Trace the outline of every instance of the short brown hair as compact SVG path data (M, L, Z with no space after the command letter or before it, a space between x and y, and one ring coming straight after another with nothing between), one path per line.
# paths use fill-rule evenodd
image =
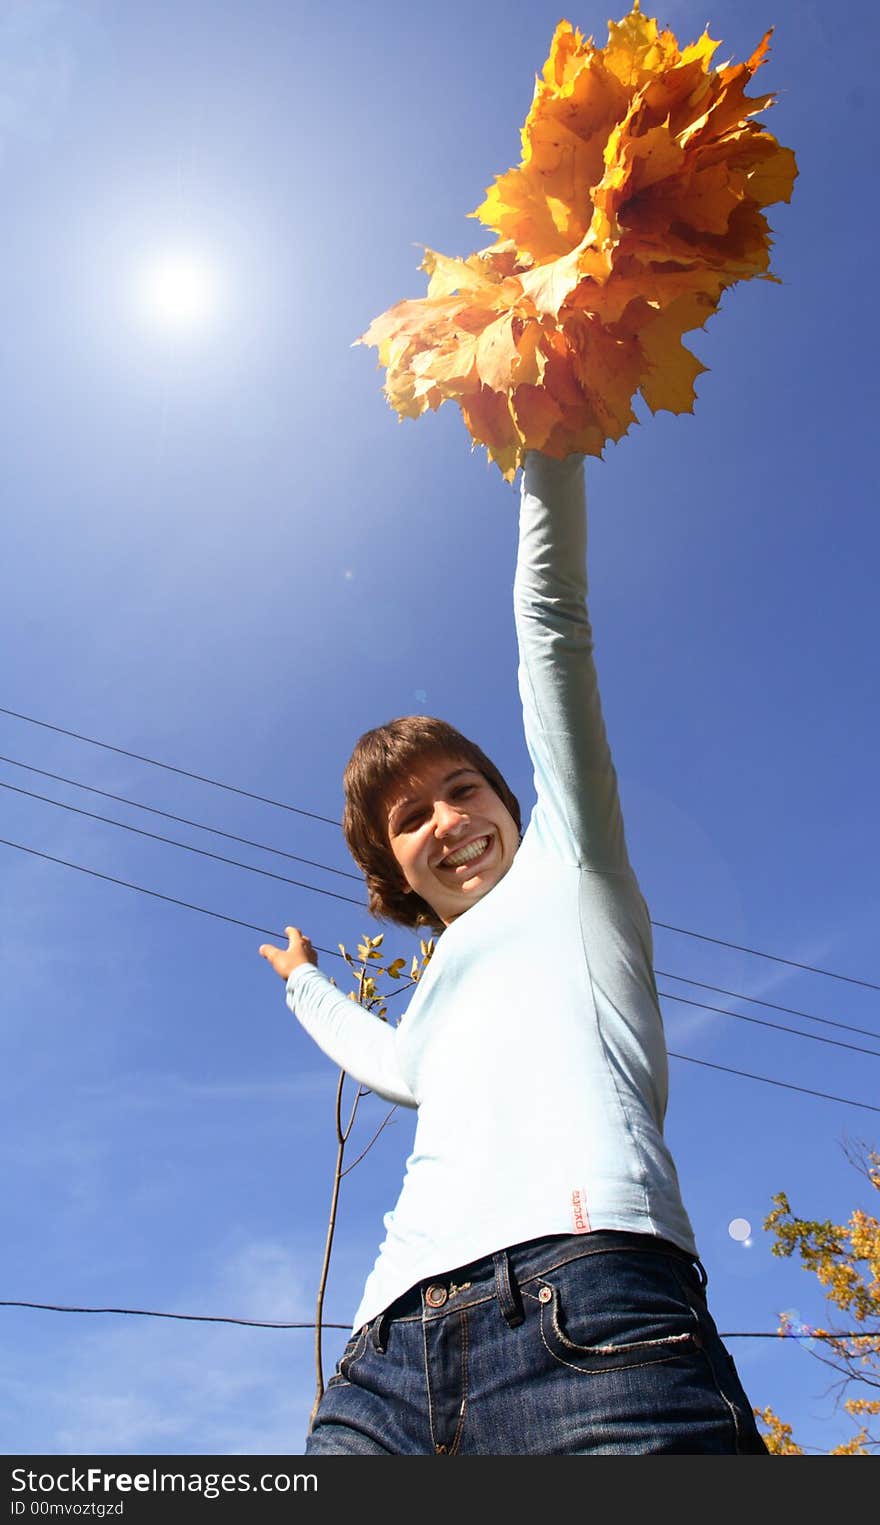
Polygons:
M371 915L411 928L427 925L441 932L444 925L430 905L414 891L407 889L401 870L391 850L384 811L390 791L411 776L418 763L429 757L446 754L467 763L483 774L511 814L521 835L520 805L501 774L480 748L447 722L428 716L405 716L364 733L357 742L343 776L345 799L343 829L348 848L365 875Z

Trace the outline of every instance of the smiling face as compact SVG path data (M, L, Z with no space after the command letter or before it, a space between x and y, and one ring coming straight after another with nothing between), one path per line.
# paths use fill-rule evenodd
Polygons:
M426 760L410 778L391 791L385 803L389 844L406 881L407 889L420 895L447 925L493 888L510 868L520 840L516 821L484 775L464 760L442 754Z

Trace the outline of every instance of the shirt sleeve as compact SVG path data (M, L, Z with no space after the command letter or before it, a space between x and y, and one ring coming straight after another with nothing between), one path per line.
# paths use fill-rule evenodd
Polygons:
M397 1030L342 994L315 966L309 963L300 966L291 973L286 986L287 1003L306 1032L331 1059L355 1079L386 1100L415 1109L418 1103L400 1070L397 1054Z
M526 456L522 477L518 557L514 585L514 607L519 656L518 675L526 742L533 764L537 800L531 823L541 843L567 862L610 872L630 872L616 777L607 740L594 661L592 631L587 608L586 519L583 457L574 454L559 462L532 450Z

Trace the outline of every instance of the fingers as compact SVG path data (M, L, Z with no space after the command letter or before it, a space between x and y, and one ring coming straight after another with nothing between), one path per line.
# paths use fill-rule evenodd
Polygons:
M295 927L286 927L285 932L288 937L289 943L288 951L300 951L307 955L311 960L316 961L311 940L299 929Z
M288 938L288 953L297 941L310 947L311 943L309 938L304 935L296 927L285 927L285 934ZM274 945L263 944L258 949L259 955L269 958L274 953L279 953L283 951Z
M271 944L260 945L258 953L268 961L276 973L286 978L301 964L307 962L317 966L318 958L310 939L295 927L289 926L284 929L288 939L288 947L283 949Z

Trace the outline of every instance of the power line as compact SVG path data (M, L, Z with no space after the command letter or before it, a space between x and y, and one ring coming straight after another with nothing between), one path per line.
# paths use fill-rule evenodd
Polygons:
M0 788L52 805L57 808L131 832L167 845L173 846L240 869L333 898L355 904L367 909L365 902L296 880L287 876L276 874L262 868L229 858L161 834L152 832L95 812L88 811L29 790L18 787L0 780ZM874 1056L880 1057L877 1051L808 1033L783 1025L737 1013L668 992L658 993L665 998L755 1024L794 1035ZM827 1019L812 1017L805 1013L792 1012L810 1019L843 1029L849 1029L847 1024L831 1022ZM688 980L684 977L666 974L656 969L655 973L700 986L704 982ZM737 999L751 1000L756 998L742 996L735 992L723 991ZM758 1002L763 1005L784 1011L792 1010L785 1007L775 1007L772 1003ZM703 988L720 990L720 988L705 984ZM326 867L320 864L312 864L317 867ZM50 777L60 777L49 773ZM870 1036L880 1036L871 1032ZM44 770L33 769L38 773ZM77 787L90 787L77 784ZM172 819L185 819L171 816ZM73 782L69 780L60 780L64 782ZM866 1030L852 1029L859 1032ZM96 789L96 793L104 793ZM16 764L25 767L29 765ZM162 815L166 812L156 812ZM0 761L7 760L0 757Z
M17 1300L0 1300L0 1307L5 1307L79 1314L109 1314L161 1318L184 1321L213 1323L280 1330L297 1329L315 1329L315 1321L277 1321L248 1319L229 1316L190 1314L136 1308L59 1305ZM767 1331L752 1332L720 1331L720 1338L780 1339L877 1340L877 1335L858 1333ZM351 1324L321 1320L322 1329L350 1330Z
M0 755L0 761L72 786L235 841L360 882L359 876L224 831L157 808ZM0 781L0 787L113 826L208 857L220 862L319 893L333 895L329 891L229 858L159 834L145 831L126 823L58 801L34 792ZM880 1033L818 1016L656 968L656 975L692 985L838 1029L880 1039ZM805 1037L814 1036L770 1022L760 1024ZM703 1004L661 991L666 998L697 1006ZM704 1004L704 1009L735 1017L742 1015ZM856 1051L872 1055L876 1051L840 1044ZM366 907L364 902L343 896L336 896L341 899ZM758 1021L743 1015L742 1020Z
M20 761L0 754L0 761L16 767L123 804L224 838L293 861L305 864L359 883L363 883L361 875L340 869L227 831L150 805L127 796L120 795Z
M118 754L132 758L194 780L301 815L340 827L341 823L337 820L182 768L32 717L0 705L0 713ZM758 957L874 990L880 991L880 984L783 957L688 929L677 927L651 918L651 924L656 927Z
M215 861L336 899L367 908L364 902L263 869L132 825L98 813L85 810L29 790L23 789L0 780L0 788L49 804L72 813L113 826L161 843L179 848ZM860 1046L804 1032L785 1025L734 1012L665 991L657 993L667 999L796 1036L880 1058L880 1052Z
M199 1322L215 1323L274 1329L315 1329L315 1322L264 1321L226 1316L188 1314L153 1310L116 1307L89 1307L9 1300L0 1300L0 1307L14 1307L66 1313L93 1314L116 1314ZM351 1329L351 1324L331 1323L322 1320L322 1329Z
M748 1072L678 1053L668 1049L669 1056L728 1073L817 1097L880 1113L880 1107L870 1104L836 1096Z
M0 838L0 843L29 854L103 880L150 896L181 907L195 911L250 930L283 940L283 934L273 929L268 929L213 910L208 909L104 873L86 867L6 839ZM318 951L330 953L334 950L318 949ZM337 957L343 956L337 953Z
M0 761L75 787L228 839L339 875L361 883L360 876L256 842L142 803L1 755ZM147 832L123 822L61 802L31 791L0 781L0 787L113 826L133 832L213 859L220 862L319 893L332 893L290 878L210 852L159 834ZM693 979L655 968L656 975L692 985L828 1026L880 1039L880 1033L835 1021ZM812 1037L793 1029L769 1022L763 1025L800 1036ZM697 1006L703 1004L665 992L661 992L666 998ZM735 1017L742 1015L705 1004L704 1009ZM873 1054L873 1050L861 1049L854 1045L840 1044L855 1051ZM364 902L339 895L343 899L366 907ZM757 1020L743 1015L742 1020Z
M180 899L61 858L10 840L0 837L1 844L85 874L149 896L249 930L262 933L283 942L286 935L276 929L269 929ZM343 955L339 951L313 944L317 952L342 959Z
M880 1033L874 1030L863 1029L857 1026L821 1017L790 1007L738 992L732 992L725 988L655 968L655 975L665 978L671 978L681 982L718 993L724 994L733 998L770 1009L857 1034L880 1039Z
M283 934L275 929L266 929L213 910L205 908L60 858L0 837L0 843L29 854L103 880L247 929L265 934L283 942ZM880 1112L880 1107L846 1098L831 1095L744 1072L669 1051L670 1056L683 1059L747 1078L864 1109ZM314 945L319 952L342 959L341 952Z
M255 874L366 908L365 903L291 878L214 853L157 833L55 800L47 796L0 781L0 788L115 827ZM880 1058L878 1051L808 1033L783 1025L737 1013L668 992L660 991L660 995L664 998L768 1028Z
M363 901L299 881L195 846L94 812L89 811L13 785L0 780L0 788L52 805L60 809L125 830L131 833L205 857L262 876L368 909Z
M875 983L800 962L734 943L715 937L663 923L652 918L652 925L687 936L780 963L809 972L815 973L871 989L880 991L880 984Z
M790 1339L855 1340L861 1341L868 1340L877 1342L879 1337L875 1334L854 1333L850 1332L838 1333L806 1330L801 1332L777 1331L742 1332L738 1331L726 1331L718 1333L721 1339L739 1338L762 1339Z
M742 1013L738 1013L663 991L657 991L662 998L668 999L704 1010L729 1016L735 1019L804 1038L813 1041L880 1058L880 1051L875 1050L795 1029L787 1025L772 1022Z
M262 795L191 771L81 734L0 706L0 714L4 714L86 743L163 769L208 785L252 799L294 813L337 826L340 821Z

